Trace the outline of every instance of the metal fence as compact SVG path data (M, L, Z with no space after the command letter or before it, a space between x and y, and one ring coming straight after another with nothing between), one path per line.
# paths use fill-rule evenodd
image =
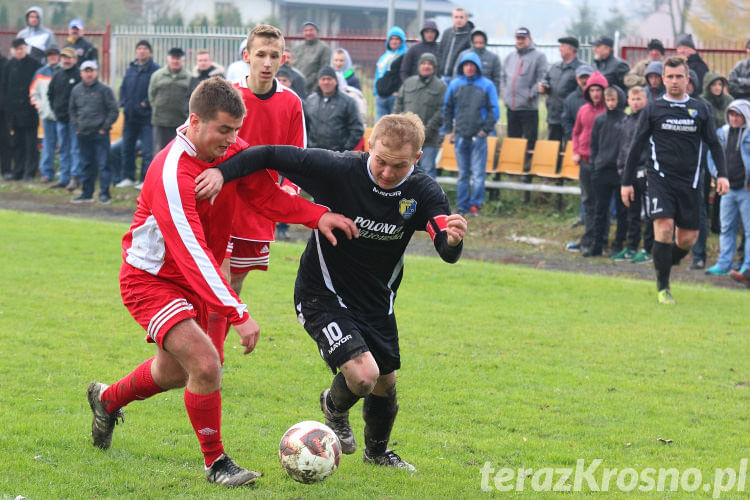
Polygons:
M740 41L696 41L696 48L701 57L712 71L717 71L726 77L737 62L746 58L745 43L743 39ZM622 58L632 65L647 57L647 49L648 39L630 38L623 43L620 53ZM674 40L666 39L662 41L666 49L666 55L676 55L676 45Z

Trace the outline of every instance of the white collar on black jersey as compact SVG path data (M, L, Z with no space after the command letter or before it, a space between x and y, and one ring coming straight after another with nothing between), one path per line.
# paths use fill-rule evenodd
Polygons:
M243 77L236 81L234 82L241 88L248 89L249 91L249 88L247 84L247 76ZM283 92L286 87L284 87L275 77L274 79L276 82L276 93Z
M679 100L671 98L665 93L662 97L664 100L671 103L682 104L686 103L690 99L690 95L686 94L685 94L684 98Z
M392 188L389 188L388 191L395 189L402 185L412 174L415 168L415 165L412 165L410 170L401 182ZM367 171L369 177L375 185L379 187L371 172L369 168L371 159L372 158L368 156L366 167Z
M176 141L180 143L184 151L189 155L193 157L197 157L197 150L194 144L186 137L185 133L190 123L188 117L187 121L176 129Z

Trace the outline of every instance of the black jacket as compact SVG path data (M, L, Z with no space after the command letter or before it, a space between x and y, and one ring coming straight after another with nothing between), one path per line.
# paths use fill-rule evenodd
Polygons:
M546 89L547 122L550 124L560 125L562 121L563 108L565 99L579 87L575 77L576 70L582 63L576 56L573 60L567 63L560 61L550 66L542 82Z
M65 47L71 47L75 49L77 56L77 61L78 65L85 61L91 60L96 62L98 59L98 51L90 42L83 37L79 37L73 44L68 37L66 41Z
M625 166L626 160L632 146L633 139L637 129L641 111L637 113L632 113L626 116L622 122L620 151L617 158L617 165L618 171L622 172ZM647 167L650 160L650 150L647 148L642 148L640 159L636 168L636 172L643 172Z
M112 126L117 119L119 111L112 89L97 79L90 85L86 85L82 82L78 83L71 91L69 108L70 116L70 122L78 134L93 134L100 130L109 131Z
M568 95L563 102L563 109L561 117L561 122L566 140L571 140L574 126L578 111L587 101L585 100L582 89L578 86L575 91Z
M695 71L698 79L698 84L696 87L699 91L699 92L703 90L703 79L705 75L710 69L697 52L688 56L687 61L688 66L691 70Z
M31 103L29 93L29 87L36 71L41 66L39 62L27 55L21 60L13 58L7 63L4 84L7 116L12 126L27 127L34 127L38 125L38 113Z
M474 24L469 20L460 30L456 31L452 27L444 31L440 40L439 47L438 62L441 75L454 77L453 70L459 54L465 50L471 47L471 33L474 29Z
M617 163L621 145L622 131L622 124L626 116L624 112L624 93L619 92L618 99L618 106L613 110L608 110L595 118L591 140L591 160L594 170L603 170L607 169L615 171L617 168Z
M77 83L81 81L80 70L75 65L66 70L62 69L53 76L48 89L48 98L52 109L58 121L62 123L69 123L69 108L70 96L72 89Z
M628 90L624 83L624 78L630 70L628 63L612 54L604 60L596 60L595 63L596 69L604 75L608 82L609 86L616 86L624 91Z
M437 41L429 42L422 41L409 48L405 54L401 63L400 71L401 81L403 82L409 77L417 74L420 57L425 53L431 53L437 57L438 57L440 48Z
M303 103L306 124L308 129L308 147L328 149L336 151L345 151L352 150L363 136L364 129L355 100L336 89L335 95L325 98L319 90L309 95Z

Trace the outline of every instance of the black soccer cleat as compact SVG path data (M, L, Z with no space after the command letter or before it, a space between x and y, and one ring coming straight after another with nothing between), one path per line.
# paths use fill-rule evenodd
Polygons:
M111 444L113 431L118 419L124 423L124 416L121 407L111 413L107 413L105 405L101 399L103 392L109 387L105 384L97 382L92 382L87 389L87 395L89 404L93 413L92 430L93 445L102 449L108 449Z
M237 465L232 458L224 454L209 467L205 467L207 482L223 485L230 487L235 487L253 484L257 478L263 475L257 472L251 471Z
M369 463L381 466L401 468L414 472L416 469L413 465L401 458L401 457L391 450L387 450L381 455L370 456L367 450L365 450L363 456L363 460L365 463Z
M353 454L356 450L356 441L349 422L349 416L348 411L344 413L333 412L328 409L326 402L330 389L326 389L321 393L320 400L321 408L325 416L325 424L332 429L340 441L342 454Z

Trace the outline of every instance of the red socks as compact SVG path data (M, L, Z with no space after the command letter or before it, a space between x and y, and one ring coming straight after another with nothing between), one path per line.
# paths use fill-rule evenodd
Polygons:
M125 406L132 401L145 399L165 391L155 383L151 375L151 365L155 358L150 358L137 367L134 371L119 381L107 388L102 395L102 400L105 404L107 412L110 413L120 408Z
M200 444L206 466L209 466L224 453L220 430L221 426L221 395L219 390L209 395L194 394L186 389L184 395L185 406L190 420Z

